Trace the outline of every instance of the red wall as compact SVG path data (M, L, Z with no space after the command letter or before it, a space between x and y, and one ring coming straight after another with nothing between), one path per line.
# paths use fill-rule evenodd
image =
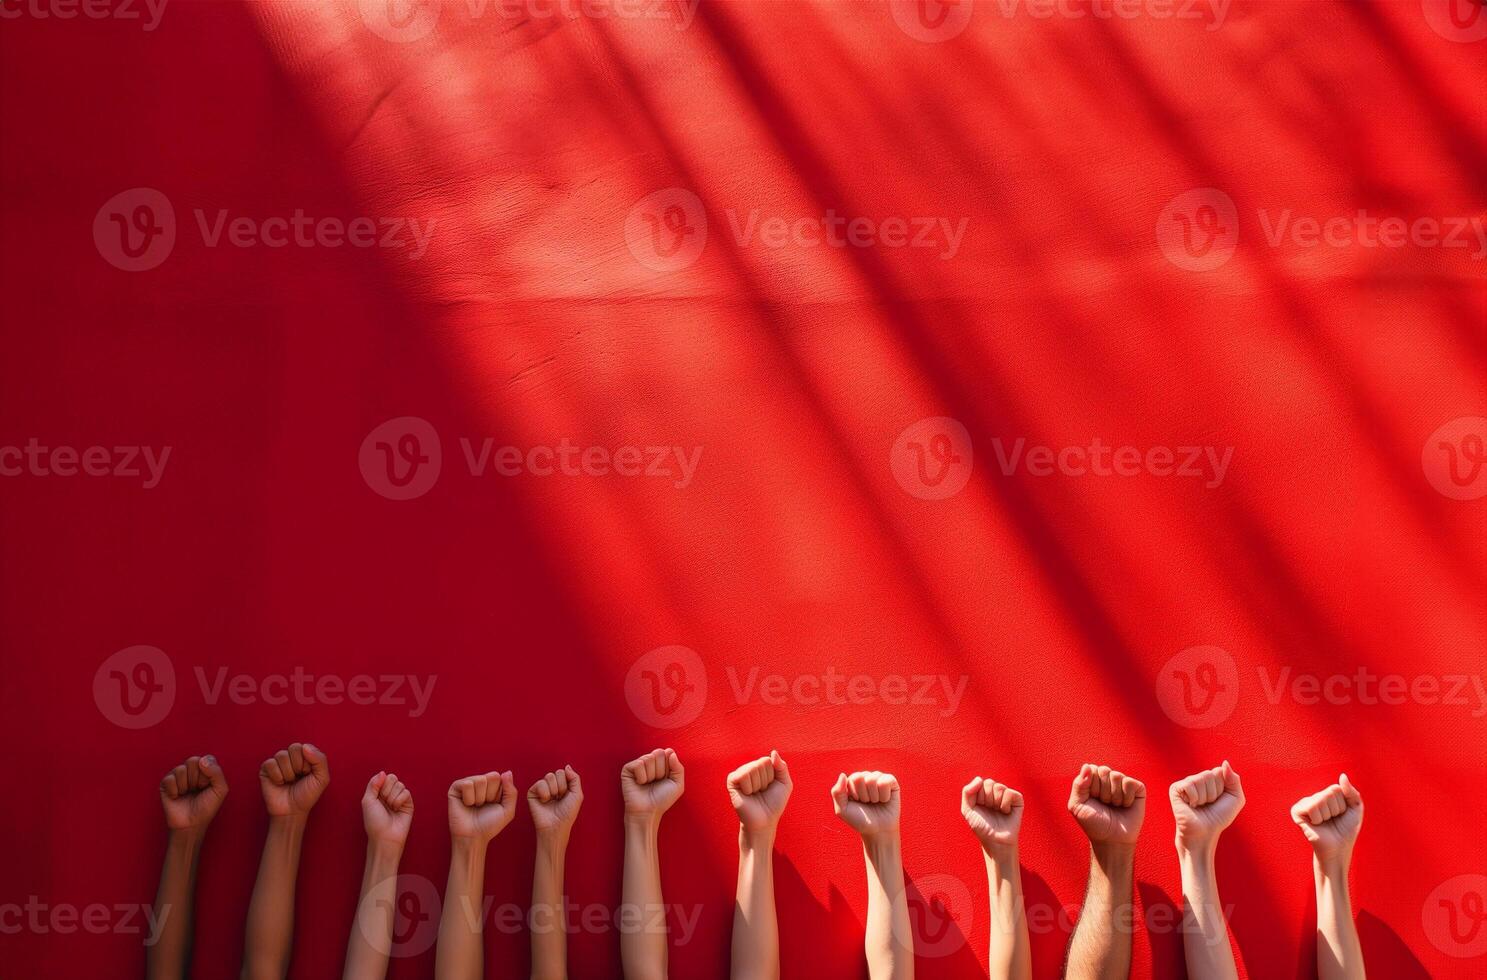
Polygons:
M313 816L300 883L295 976L337 975L355 902L363 845L357 798L372 772L396 770L418 804L404 871L442 884L448 849L441 795L455 776L509 766L522 784L567 761L589 786L570 856L570 897L585 907L619 902L619 765L656 744L677 747L690 787L663 829L665 895L700 924L672 956L675 977L724 974L736 855L723 775L741 760L780 748L798 779L776 858L787 976L858 977L864 881L855 842L832 817L826 789L839 770L878 768L900 775L924 977L976 977L988 935L979 857L955 804L968 775L993 774L1025 791L1024 884L1042 922L1082 897L1086 847L1064 804L1079 763L1110 761L1153 790L1138 866L1137 976L1180 976L1181 941L1165 924L1180 896L1166 783L1227 756L1243 774L1250 802L1220 849L1222 894L1250 977L1309 976L1314 959L1309 856L1286 808L1347 769L1368 804L1353 880L1362 942L1375 977L1480 977L1487 940L1482 812L1486 474L1446 467L1487 424L1487 297L1478 245L1270 242L1278 221L1368 216L1483 219L1487 192L1486 41L1431 2L1243 2L1201 17L1049 17L981 0L961 34L921 41L880 3L719 2L657 18L512 18L451 3L427 36L406 41L354 2L171 2L153 30L121 9L63 20L44 0L4 0L0 37L1 446L172 448L161 479L21 474L0 479L0 732L13 751L1 819L0 903L53 909L148 902L164 845L155 782L186 753L216 752L234 788L212 831L200 878L197 976L233 976L265 818L254 780L259 760L294 739L328 751L334 782ZM639 475L471 475L460 438L502 446L703 447L690 483ZM0 972L9 977L140 975L140 941L112 911L103 934L12 926L0 916ZM1233 447L1225 478L1003 473L997 446ZM206 244L203 215L434 220L428 249ZM398 704L212 702L196 679L224 668L254 690L274 674L436 676L426 713ZM769 216L941 217L966 229L957 249L762 243L735 233L753 211ZM734 694L752 670L783 675L937 676L966 684L960 704L770 704ZM443 466L423 495L399 501L379 479L373 428L409 416L437 432ZM176 681L150 727L122 727L103 662L136 644L162 650ZM132 218L141 186L171 201L176 239L159 266L136 272L110 243L111 212ZM668 644L692 649L690 724L657 730L636 658ZM493 846L487 885L497 904L527 901L533 836L525 813ZM616 934L596 928L571 939L575 977L618 976ZM708 233L669 265L647 250L647 214ZM525 936L488 930L488 975L525 970ZM940 490L916 481L912 442L961 458ZM1199 716L1182 708L1179 671L1207 680L1206 662L1225 691ZM1056 921L1034 937L1037 975L1056 976L1067 933ZM1239 234L1184 251L1182 218ZM398 959L393 977L432 976L432 952ZM1413 686L1401 705L1371 697L1384 675ZM691 191L647 212L631 208L666 187ZM1334 680L1317 701L1298 674ZM909 431L938 416L964 427Z

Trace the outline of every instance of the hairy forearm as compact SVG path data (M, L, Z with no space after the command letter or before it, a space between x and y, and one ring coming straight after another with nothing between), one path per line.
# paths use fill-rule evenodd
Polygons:
M1325 862L1314 859L1314 876L1317 906L1318 980L1363 980L1365 973L1361 948L1352 913L1348 880L1349 860L1342 859Z
M257 878L248 911L243 976L246 980L281 980L287 974L292 946L296 881L306 822L305 814L271 816Z
M622 897L623 909L639 926L621 934L621 953L623 973L627 980L656 980L666 977L668 950L660 876L658 843L659 817L632 818L627 816L625 823L625 846Z
M435 966L436 980L481 980L483 969L483 880L488 843L462 838L452 840L451 862L439 930Z
M1031 973L1030 943L1021 884L1019 855L1016 848L993 847L985 851L985 857L991 906L990 913L989 980L1029 980Z
M1079 921L1070 942L1065 975L1068 980L1125 980L1129 977L1132 941L1130 916L1134 871L1134 845L1092 845L1089 883Z
M1188 975L1195 978L1227 980L1238 976L1218 889L1215 866L1216 844L1208 843L1194 849L1178 846L1184 904L1184 949Z
M865 951L871 980L912 980L914 967L912 936L904 880L900 840L894 838L863 841L868 883L868 910L865 939Z
M563 892L565 868L565 857L568 837L566 832L538 832L529 927L531 936L532 980L566 980L566 927Z
M739 867L732 939L731 980L776 980L780 975L778 930L774 893L773 866L774 830L751 832L741 829L739 840Z
M393 938L396 892L396 879L402 851L401 845L387 843L369 842L366 857L359 901L348 945L343 980L381 980L386 974Z
M204 829L170 831L154 908L154 919L160 923L159 932L147 949L147 980L180 980L188 975L192 941L194 909L194 892L200 852L204 838Z

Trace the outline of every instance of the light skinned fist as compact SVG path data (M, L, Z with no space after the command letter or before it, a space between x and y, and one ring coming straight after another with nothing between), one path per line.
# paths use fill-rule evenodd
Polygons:
M527 798L533 821L539 835L561 834L566 835L571 829L583 801L583 793L579 776L571 766L566 766L562 769L548 773L529 788Z
M1141 781L1105 766L1086 763L1082 766L1072 785L1068 808L1092 844L1135 846L1145 814L1146 788Z
M659 819L685 791L685 774L676 752L670 748L662 749L658 748L626 764L621 772L621 787L626 817Z
M1176 823L1176 845L1180 851L1190 851L1215 845L1220 835L1235 819L1246 801L1239 776L1226 759L1221 766L1194 774L1170 784L1169 795Z
M370 842L392 845L401 848L406 842L411 825L414 809L411 792L395 775L382 771L373 776L366 787L361 803L365 830Z
M503 830L515 816L517 792L510 770L503 772L489 772L460 779L451 784L448 793L448 811L451 838L483 844L488 842Z
M278 752L262 764L259 775L260 784L267 809L271 816L306 816L319 800L330 781L327 757L312 744L297 742Z
M1021 793L989 778L975 777L962 790L961 811L968 825L987 852L1000 851L1015 851L1024 810L1024 800Z
M1361 795L1351 782L1346 773L1339 775L1338 782L1319 792L1303 798L1291 807L1291 816L1311 844L1317 861L1325 865L1336 863L1345 866L1350 862L1352 851L1363 822L1364 808Z
M727 788L730 800L738 816L742 830L748 832L773 832L788 802L793 786L787 765L777 751L772 751L771 755L747 763L734 770L727 778Z
M830 793L836 815L863 837L865 841L897 839L899 832L901 801L900 786L893 775L875 771L840 774Z
M213 755L190 757L166 774L160 784L159 791L168 829L175 831L204 831L220 808L228 792L225 776Z

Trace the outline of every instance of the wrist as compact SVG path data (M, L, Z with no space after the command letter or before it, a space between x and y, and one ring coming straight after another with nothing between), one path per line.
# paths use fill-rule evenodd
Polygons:
M395 864L399 862L404 849L404 842L384 839L368 838L367 857L369 862L376 863L390 863Z
M565 852L570 838L571 828L567 827L550 827L548 828L539 828L536 833L536 842L539 850L550 852L561 853Z
M173 843L199 845L204 839L207 829L207 824L184 827L168 827L168 838Z
M1315 853L1313 862L1314 874L1317 878L1346 884L1351 860L1351 852L1324 856Z
M662 811L627 811L624 815L624 824L627 831L637 830L654 833L658 830L662 816Z
M1186 840L1180 837L1176 839L1176 848L1180 862L1199 864L1205 863L1212 864L1217 848L1218 839L1216 836L1205 840Z
M270 813L269 820L271 826L304 828L308 820L308 811L286 813Z
M983 855L988 864L995 864L1000 866L1015 865L1019 862L1018 844L1014 842L1009 844L982 842Z
M765 828L752 828L740 827L739 838L740 851L769 851L773 850L776 837L776 828L772 825Z
M895 831L861 836L865 852L875 862L887 858L897 858L901 853L901 839L899 833Z
M1091 841L1091 862L1108 874L1115 872L1129 872L1134 865L1135 844L1127 842Z

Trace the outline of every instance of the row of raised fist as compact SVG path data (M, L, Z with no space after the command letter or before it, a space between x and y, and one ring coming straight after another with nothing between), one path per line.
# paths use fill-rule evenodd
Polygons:
M1143 782L1104 765L1084 764L1074 779L1067 807L1092 843L1135 844L1144 820L1147 792ZM1228 762L1173 782L1169 789L1180 849L1210 844L1233 822L1246 802L1240 776ZM275 817L309 813L330 782L327 757L311 743L294 743L263 762L258 775L267 811ZM490 840L510 823L517 810L517 792L511 770L473 775L455 781L448 790L449 825L452 836ZM1321 858L1344 856L1356 840L1363 818L1363 800L1344 773L1336 783L1297 802L1289 813ZM214 755L190 757L163 778L160 791L168 826L175 829L203 828L216 814L228 792L226 778ZM872 770L839 775L830 792L836 815L865 838L898 832L901 799L896 777ZM727 778L727 791L743 828L769 830L779 821L794 787L788 766L777 751L735 769ZM621 792L627 816L660 815L672 806L685 790L685 771L675 750L659 748L626 764L621 771ZM961 814L986 848L1016 846L1025 802L1022 793L990 778L977 777L962 787ZM412 794L394 773L379 772L368 782L362 801L365 828L372 840L405 842L414 812ZM565 832L574 822L584 797L580 776L570 765L538 778L525 795L538 832Z

